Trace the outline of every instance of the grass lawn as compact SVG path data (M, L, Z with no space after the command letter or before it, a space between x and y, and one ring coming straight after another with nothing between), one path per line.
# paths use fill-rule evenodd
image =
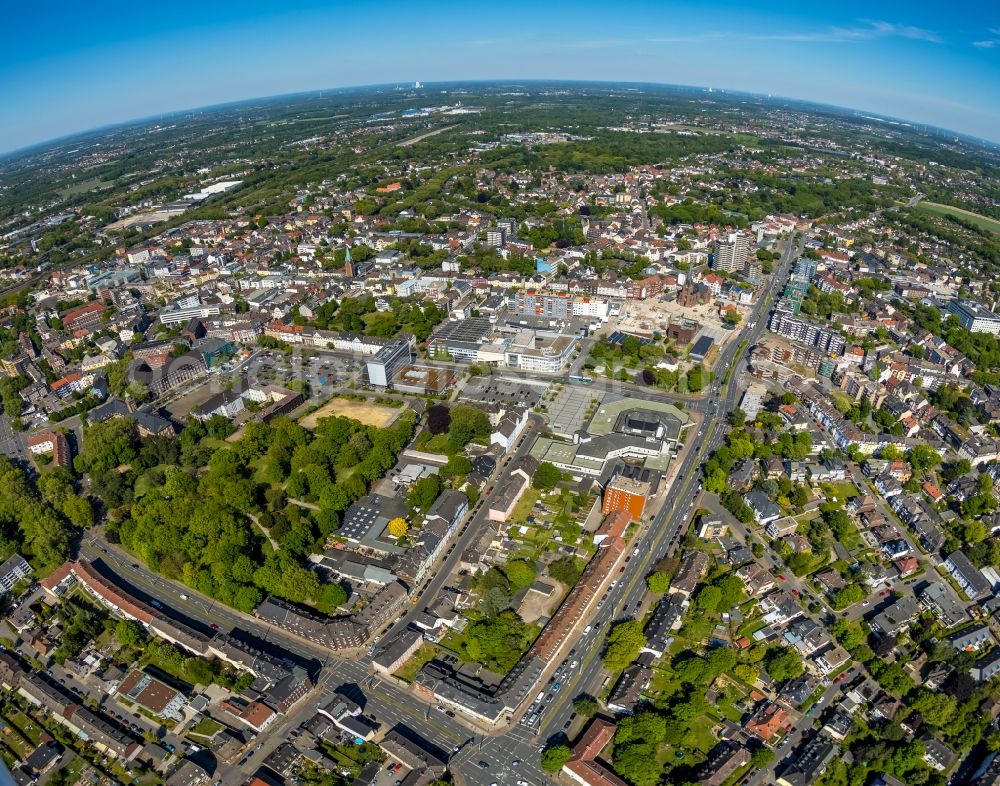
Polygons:
M966 210L948 205L925 201L920 201L916 209L942 216L952 215L967 221L983 229L1000 235L1000 221Z
M357 775L365 764L371 761L385 762L385 756L377 745L366 743L359 745L333 745L329 743L322 743L321 748L329 757L339 764L343 765Z
M716 706L722 716L735 723L740 723L743 715L728 698L720 697Z
M855 485L849 481L832 484L822 484L821 487L828 497L835 497L839 503L860 495Z
M15 755L15 760L26 758L34 748L16 733L12 732L0 738L0 742Z
M200 444L206 447L209 447L215 450L232 447L229 443L224 440L208 436L202 438Z
M106 181L102 180L98 177L94 177L89 179L80 181L61 189L58 193L60 198L64 199L86 193L95 189L113 185L113 181Z
M65 778L64 782L69 783L75 783L78 779L87 765L87 761L82 757L74 755L72 759L63 772Z
M748 763L731 774L731 776L724 781L723 786L734 786L742 781L742 780L754 767L753 763Z
M6 745L0 739L0 757L8 769L14 769L19 761L23 758Z
M147 654L141 659L137 667L141 668L146 665L150 665L179 681L193 686L195 682L188 676L185 668L183 662L178 666L171 662L158 657L155 652L151 652L147 649Z
M690 748L694 748L706 754L718 742L713 731L714 722L709 718L705 716L700 716L692 720L690 728L684 738L685 746Z
M410 683L415 679L416 675L424 665L434 658L436 654L436 648L429 644L424 644L393 674L398 678Z
M417 450L430 453L448 455L451 451L449 439L447 434L432 435L429 431L423 430L418 436L414 446Z
M34 746L40 745L41 737L43 730L35 721L19 711L8 716L5 718Z
M447 650L464 661L464 649L462 646L464 639L463 635L452 631L445 635L439 643L439 646Z
M673 695L679 689L680 683L671 668L654 668L653 673L648 692L652 694L661 694L667 696Z
M520 524L525 522L535 503L539 498L541 493L539 490L529 487L515 506L509 518L509 522L515 524Z
M752 620L748 620L741 625L738 630L737 635L742 637L751 638L754 633L764 628L767 624L761 619L754 619Z
M224 725L213 719L208 717L203 717L195 726L188 730L187 734L208 738L212 737L223 729Z

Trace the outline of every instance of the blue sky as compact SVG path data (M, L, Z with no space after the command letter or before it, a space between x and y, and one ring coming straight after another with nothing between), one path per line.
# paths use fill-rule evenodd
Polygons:
M417 80L510 79L579 79L647 81L737 89L817 101L928 123L1000 142L1000 2L958 0L948 3L843 1L834 3L782 2L562 2L436 2L429 0L340 3L211 0L164 3L52 1L44 4L10 4L4 12L5 39L0 49L0 152L99 126L228 101L332 87Z

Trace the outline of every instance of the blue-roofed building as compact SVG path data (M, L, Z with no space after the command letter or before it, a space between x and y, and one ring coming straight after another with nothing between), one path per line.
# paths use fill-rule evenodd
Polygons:
M557 269L559 263L558 260L539 256L535 258L536 269L536 273L547 274L554 273Z
M625 339L631 337L639 341L641 345L646 345L654 343L654 339L636 335L618 330L616 330L607 336L607 340L610 344L617 345L621 345Z

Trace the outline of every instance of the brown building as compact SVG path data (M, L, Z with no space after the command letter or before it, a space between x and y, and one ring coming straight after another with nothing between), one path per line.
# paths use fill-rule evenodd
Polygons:
M691 320L682 320L681 322L671 323L667 326L666 334L669 339L681 344L688 344L693 342L700 328L699 324Z
M580 622L590 605L598 595L600 587L607 578L624 550L624 541L618 537L609 537L603 541L597 553L586 566L579 580L566 597L534 643L531 652L543 661L550 661L554 658L574 627Z
M705 305L711 302L712 293L709 287L701 283L685 285L680 291L678 295L678 304L682 307L692 307L700 305Z
M69 331L84 328L92 327L100 322L102 313L108 308L103 303L97 302L93 302L65 312L62 317L62 321L64 329Z
M181 710L186 702L184 695L148 674L139 670L134 670L127 675L118 688L119 695L124 697L153 714L158 716L178 719L182 719Z
M563 772L576 782L585 786L627 786L626 782L616 775L610 767L598 759L601 752L613 739L616 729L615 723L597 717L590 725L573 749L573 756L563 768Z
M650 493L650 483L632 479L619 475L610 482L605 489L603 498L602 511L605 515L618 511L627 511L635 521L642 518L646 501Z

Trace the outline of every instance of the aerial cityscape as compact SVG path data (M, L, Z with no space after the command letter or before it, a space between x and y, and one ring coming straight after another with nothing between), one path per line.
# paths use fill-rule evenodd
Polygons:
M43 81L10 88L24 115L1 135L0 263L0 784L59 786L1000 786L1000 110L988 85L979 117L832 106L833 93L785 98L771 91L659 84L647 79L487 79L455 60L454 81L425 79L289 93L189 94L231 102L140 117L134 96L120 95L99 129L28 123ZM955 33L862 20L852 33L830 19L811 44L945 46ZM991 61L969 80L997 75L994 28L966 45ZM13 42L0 73L20 74L16 56L24 42Z

